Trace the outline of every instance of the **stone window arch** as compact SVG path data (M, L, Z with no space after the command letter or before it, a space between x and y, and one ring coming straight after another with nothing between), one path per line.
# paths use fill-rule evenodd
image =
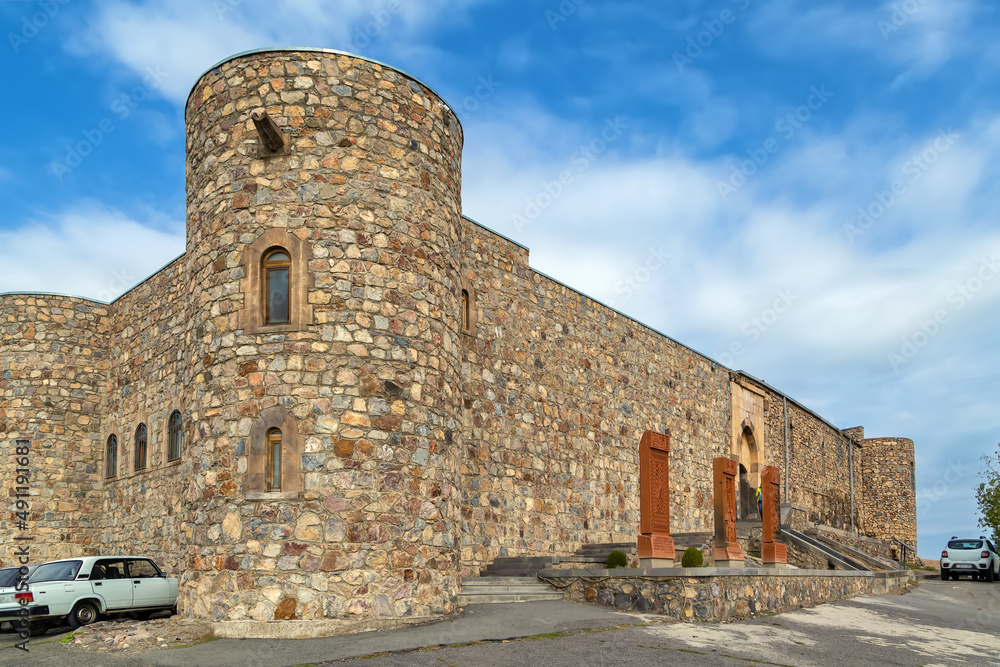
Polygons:
M459 305L460 311L459 315L460 319L460 332L474 336L478 317L476 301L476 292L471 280L466 276L461 279L461 288Z
M182 443L183 439L182 432L182 418L179 410L175 410L169 415L167 426L167 458L168 462L175 461L181 458Z
M311 251L308 243L283 229L273 228L265 231L251 244L245 246L243 260L244 274L243 285L244 304L239 316L240 327L247 333L297 331L304 330L312 321L312 308L308 301L308 261ZM277 293L284 304L276 303L274 298Z
M252 427L249 437L247 476L244 485L244 495L248 498L298 498L303 489L301 468L302 442L292 415L284 408L275 405L262 411Z
M105 479L112 479L117 477L118 455L118 440L116 434L110 434L106 442L105 453Z
M145 423L140 423L136 428L133 451L134 455L134 471L138 471L145 470L147 466L147 455L148 433Z

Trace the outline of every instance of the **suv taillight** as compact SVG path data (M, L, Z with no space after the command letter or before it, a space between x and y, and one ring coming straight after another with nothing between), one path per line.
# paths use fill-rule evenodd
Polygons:
M947 550L943 550L941 553L941 558L944 559L948 558L948 552Z
M20 604L27 604L33 602L33 593L28 592L15 593L15 600Z
M989 555L989 551L985 550L981 552L980 557L983 558L988 558L990 554Z

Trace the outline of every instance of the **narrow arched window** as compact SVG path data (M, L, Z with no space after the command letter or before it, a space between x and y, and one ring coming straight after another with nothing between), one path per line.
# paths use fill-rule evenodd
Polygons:
M134 470L138 471L146 468L147 458L147 430L145 424L140 424L137 428L135 433L134 448Z
M181 458L181 449L182 439L181 430L182 420L180 412L175 410L171 414L168 421L167 437L168 443L168 461L173 461Z
M281 491L281 471L282 437L281 431L276 428L272 428L267 433L268 463L266 473L266 491Z
M290 256L284 248L279 247L270 249L263 257L262 264L264 324L285 324L289 322L289 288Z
M462 328L463 331L467 332L471 330L471 314L470 295L468 290L463 289L461 293L461 306Z
M113 434L108 437L106 444L106 467L105 474L106 478L114 478L117 474L117 462L118 444L117 437Z

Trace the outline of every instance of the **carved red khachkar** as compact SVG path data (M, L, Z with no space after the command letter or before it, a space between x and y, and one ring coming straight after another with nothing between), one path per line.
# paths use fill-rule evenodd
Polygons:
M640 535L638 539L638 555L640 559L660 559L673 560L675 556L674 542L670 534L669 481L669 458L670 444L668 435L647 430L641 437L639 452L640 474Z
M742 567L745 556L738 544L736 530L736 478L738 471L738 465L734 460L724 457L716 457L713 465L714 479L715 537L714 562L733 561Z
M779 496L780 474L776 466L767 466L763 468L762 481L762 506L763 514L762 559L764 564L787 564L787 549L785 544L776 542L776 536L780 527L779 504Z

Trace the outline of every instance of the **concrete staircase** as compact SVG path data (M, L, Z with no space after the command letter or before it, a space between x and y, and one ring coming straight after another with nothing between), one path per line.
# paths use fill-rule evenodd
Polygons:
M832 569L844 570L867 571L871 569L857 560L818 540L804 534L783 524L780 528L780 535L786 543L793 544L827 560Z
M461 584L461 592L458 597L458 604L462 606L474 604L495 603L530 602L563 599L563 594L542 581L524 576L483 576L479 577L463 577Z

